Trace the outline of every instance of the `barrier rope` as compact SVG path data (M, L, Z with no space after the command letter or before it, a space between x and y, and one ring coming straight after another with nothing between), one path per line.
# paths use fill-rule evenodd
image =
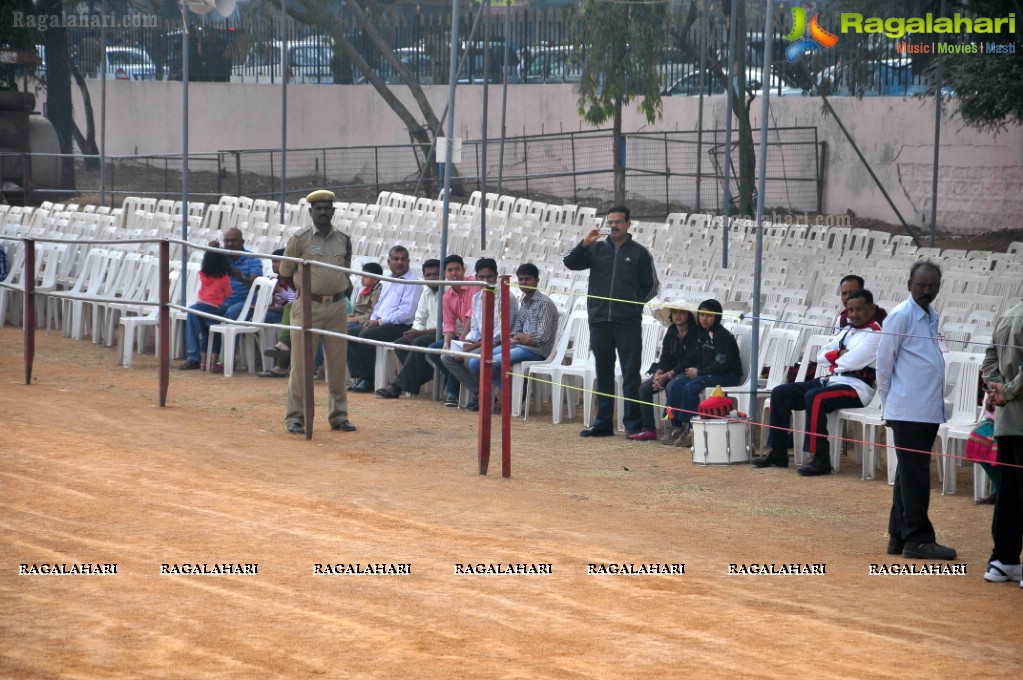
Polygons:
M874 446L886 449L897 449L908 452L920 453L936 457L962 461L970 460L964 456L947 453L895 447L887 443L883 444L860 439L849 438L831 434L824 435L806 430L769 425L742 418L718 417L714 420L724 420L743 423L749 426L776 430L788 433L798 433L807 436L822 437L839 442ZM515 377L551 385L559 385L564 389L574 390L588 395L608 397L630 402L663 410L670 410L687 413L698 417L698 412L671 406L662 405L651 402L601 392L583 387L556 382L509 371L508 376ZM998 462L998 466L1013 467L1023 469L1023 465L1018 465Z

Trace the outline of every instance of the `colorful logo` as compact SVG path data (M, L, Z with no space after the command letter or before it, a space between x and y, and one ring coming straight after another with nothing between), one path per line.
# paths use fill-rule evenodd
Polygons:
M800 7L792 7L793 27L791 32L784 39L793 43L786 48L786 57L789 63L795 62L800 56L809 53L820 53L823 48L832 48L838 41L838 37L821 27L818 22L818 14L814 14L808 24L805 10Z

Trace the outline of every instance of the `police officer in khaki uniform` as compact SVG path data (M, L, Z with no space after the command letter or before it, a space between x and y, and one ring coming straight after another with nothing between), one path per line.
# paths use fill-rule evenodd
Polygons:
M307 196L312 225L296 233L289 239L284 252L284 256L346 267L351 267L352 251L350 238L332 225L335 195L328 190L317 190ZM311 291L301 290L301 280L295 280L296 298L292 308L292 325L301 325L303 317L302 300L311 297L312 318L310 324L312 328L347 333L347 309L346 294L352 289L347 273L313 265L311 271ZM349 432L357 429L348 418L346 385L347 381L347 340L323 334L322 339L329 396L329 422L332 429ZM301 331L292 331L291 373L289 378L286 423L289 434L304 434L304 356ZM280 276L293 279L299 267L295 262L281 261Z

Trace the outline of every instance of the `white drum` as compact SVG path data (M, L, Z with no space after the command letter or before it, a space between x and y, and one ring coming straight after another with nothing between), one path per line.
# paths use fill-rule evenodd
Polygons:
M749 431L748 420L703 419L695 416L691 421L693 430L693 463L700 465L725 465L750 462Z

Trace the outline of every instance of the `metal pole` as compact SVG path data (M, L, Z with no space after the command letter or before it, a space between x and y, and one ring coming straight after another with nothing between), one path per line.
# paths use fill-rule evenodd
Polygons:
M449 54L449 86L448 107L445 113L447 130L445 142L446 152L445 166L452 163L453 146L455 99L455 91L457 80L458 14L458 0L452 0L452 6ZM451 180L451 172L446 166L443 173L440 258L443 268L447 253L449 223ZM442 338L443 320L443 295L438 295L437 306L438 339ZM439 383L436 379L440 372L435 369L434 392L435 397L439 395Z
M757 209L756 218L756 242L754 270L752 312L753 316L752 339L752 347L749 372L751 392L750 399L750 416L753 423L757 422L757 410L758 366L759 348L761 277L763 238L763 217L765 205L766 172L769 111L769 86L763 86L760 127ZM773 43L771 39L773 3L769 1L766 5L764 30L765 44L762 73L766 79L770 76L773 51Z
M482 116L481 181L482 209L480 214L481 218L480 244L481 252L486 249L487 189L487 156L488 122L489 84L490 55L489 44L490 0L485 0L484 9L483 44L483 83Z
M855 141L844 125L841 119L836 112L825 95L821 94L821 98L830 115L839 127L845 137L861 162L886 200L917 247L920 247L920 242L910 226L903 217L894 203L889 194L874 172L872 168L860 150Z
M731 13L729 21L728 56L728 86L726 92L726 130L725 159L723 175L724 181L724 208L722 242L722 268L728 269L728 258L730 207L731 200L730 191L730 170L732 155L733 112L732 111L734 95L733 91L736 37L736 26L735 17L738 11L737 4L738 0L731 0Z
M503 190L503 169L505 148L506 130L509 64L510 50L509 44L510 28L511 0L507 0L505 5L504 28L504 54L502 96L501 129L500 133L498 179L497 184L497 193L501 194Z
M189 68L188 10L183 1L180 5L183 25L182 40L182 144L183 148L182 155L182 241L187 242L188 238L189 165L188 116ZM187 245L182 244L182 255L181 294L180 303L182 307L187 306L187 273L188 251Z
M937 66L935 100L934 144L933 155L931 211L930 218L930 247L936 247L937 235L936 221L937 217L939 163L942 102L943 72L943 56L939 53ZM945 16L945 2L942 0L940 7L940 16Z
M106 206L106 176L105 165L106 157L105 152L106 130L106 74L105 70L106 48L106 21L103 20L100 27L101 59L103 66L101 85L100 126L100 204ZM101 1L101 12L104 20L107 14L106 7L106 0Z
M698 80L699 86L697 132L697 162L695 183L696 189L695 210L699 214L701 205L702 143L704 100L704 94L706 78L706 23L706 7L701 2L700 17L700 71Z
M286 26L286 13L285 0L281 0L281 35L282 53L281 57L282 73L282 86L281 97L282 117L281 140L281 179L280 202L280 224L285 225L286 203L286 183L287 179L286 164L287 134L287 97L288 65L288 46ZM312 430L307 422L307 434Z

